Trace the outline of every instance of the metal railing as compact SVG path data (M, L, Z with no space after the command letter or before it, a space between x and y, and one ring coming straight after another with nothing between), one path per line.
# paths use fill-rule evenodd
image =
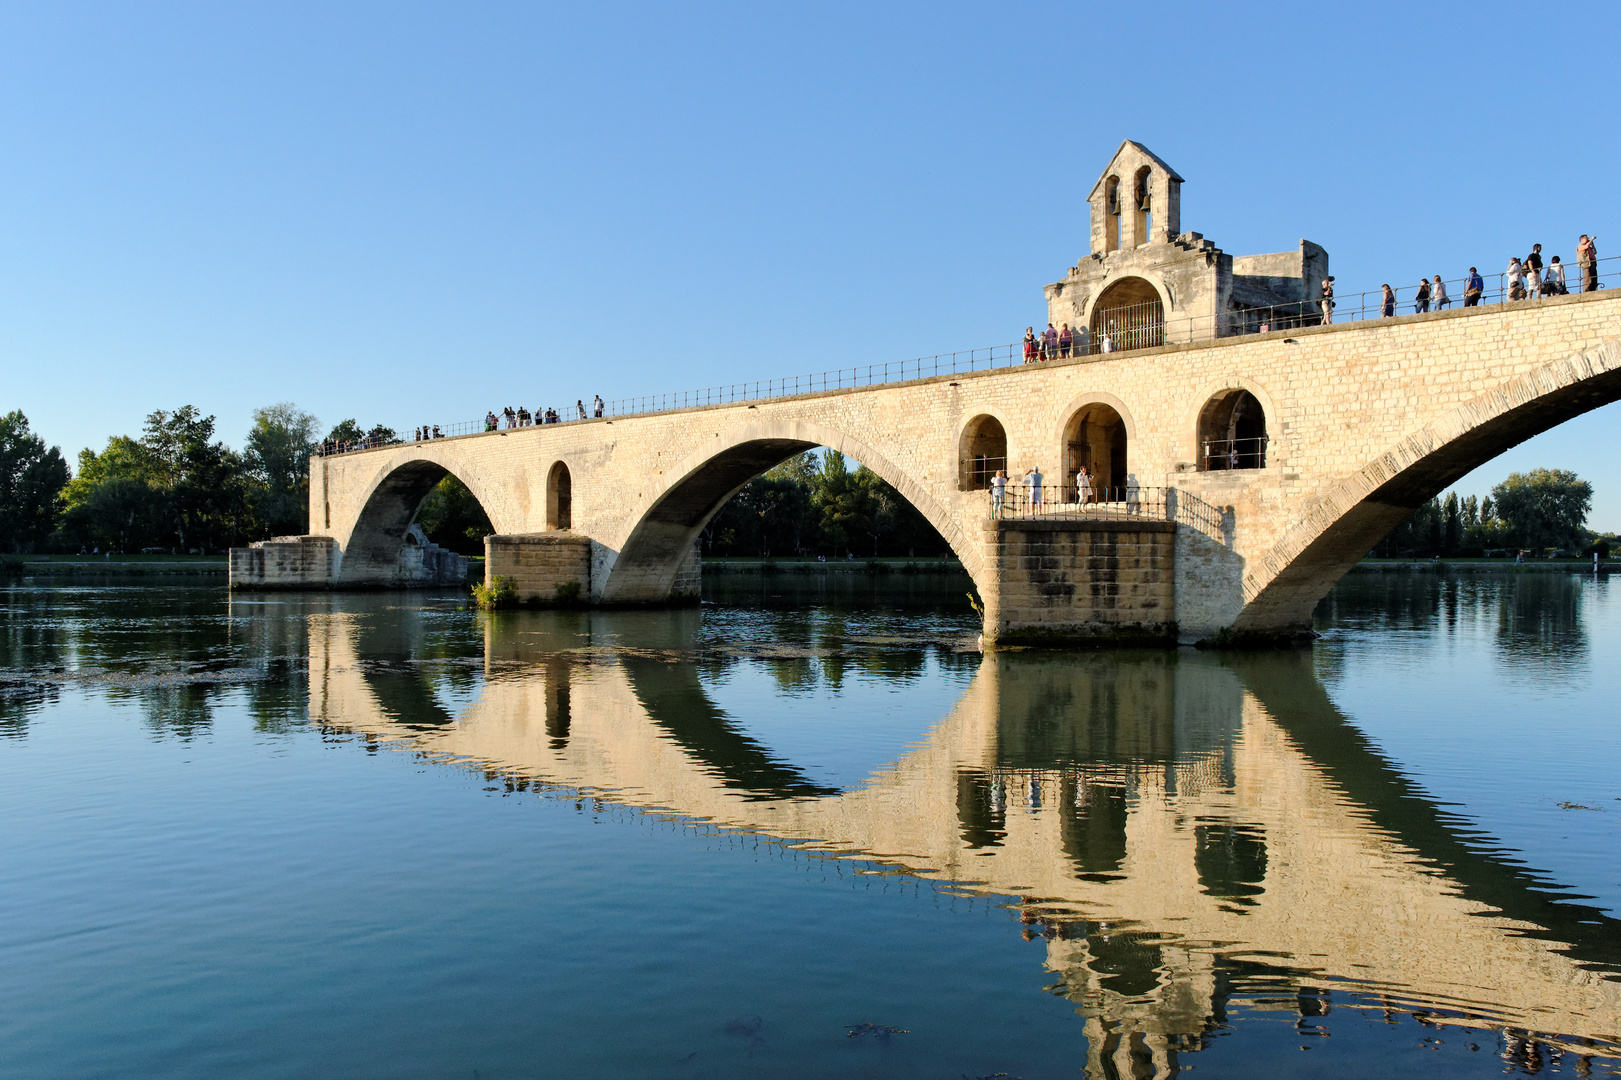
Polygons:
M960 465L963 482L971 489L983 489L991 486L991 481L999 471L1005 471L1007 467L1007 457L980 456L962 460Z
M1219 508L1180 488L1133 485L1118 488L1047 484L1036 487L1024 481L1010 481L1001 493L993 489L986 494L986 517L1001 520L1033 519L1114 520L1142 519L1188 525L1224 543L1231 543L1232 513L1230 508Z
M1206 440L1201 445L1202 457L1201 468L1205 471L1214 471L1264 468L1266 463L1266 453L1269 443L1269 437L1262 436L1257 438L1226 440Z
M1336 294L1327 319L1320 299L1303 300L1274 305L1242 306L1212 315L1195 316L1164 312L1157 302L1104 309L1096 333L1085 327L1076 328L1068 345L1039 339L1029 358L1023 342L794 376L607 401L599 413L593 404L581 401L554 411L559 423L574 423L877 386L932 377L1007 368L1030 362L1095 357L1154 346L1415 314L1417 286L1395 287L1388 303L1381 290ZM1536 303L1550 295L1540 290L1525 300L1516 300L1506 274L1482 275L1485 288L1473 302L1465 298L1465 278L1445 282L1448 300L1430 299L1429 312L1512 302ZM526 426L500 417L492 428L486 419L438 425L406 426L397 442L421 441L536 425L549 409L540 407ZM1602 290L1621 281L1620 256L1600 259L1590 271L1573 263L1567 267L1567 292ZM366 438L339 444L322 443L313 448L316 454L354 452L382 444Z

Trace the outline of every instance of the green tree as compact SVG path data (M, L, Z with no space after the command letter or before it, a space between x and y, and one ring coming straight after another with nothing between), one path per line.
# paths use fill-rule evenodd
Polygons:
M270 536L308 533L308 501L309 459L318 431L318 420L290 403L284 402L254 410L252 427L247 437L243 460L252 484L252 507L257 524Z
M326 442L347 443L369 439L373 445L390 445L402 442L393 429L381 424L374 425L369 431L362 428L353 417L341 421L329 432Z
M831 551L851 552L856 547L864 548L871 539L876 506L869 480L874 474L864 468L852 474L843 453L830 450L823 458L822 466L815 478L812 501L820 516L822 540Z
M58 447L47 448L43 440L31 431L27 418L19 409L0 416L0 550L15 552L29 550L46 539L55 528L59 509L59 497L69 478L69 469Z
M221 442L214 440L215 416L203 417L194 406L186 405L172 413L159 409L148 415L142 441L149 455L152 485L163 494L176 545L183 551L193 546L205 551L243 535L249 529L248 481L241 457Z
M415 519L431 541L459 554L481 557L484 553L483 538L495 531L482 506L468 488L455 476L447 474L426 497L419 508Z
M1498 517L1504 522L1510 543L1533 549L1551 548L1580 549L1587 547L1584 528L1592 497L1592 484L1579 479L1573 471L1543 468L1525 474L1515 473L1491 490Z
M1443 505L1442 522L1441 554L1450 556L1457 553L1463 542L1463 518L1458 497L1456 492L1449 492Z
M63 491L63 533L68 542L109 551L130 551L159 542L167 517L162 497L152 483L153 469L150 453L143 444L127 436L113 436L100 455L89 449L80 451L77 472Z

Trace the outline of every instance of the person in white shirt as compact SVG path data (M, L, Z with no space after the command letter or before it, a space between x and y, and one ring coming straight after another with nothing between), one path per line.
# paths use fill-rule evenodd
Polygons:
M1565 268L1558 256L1553 256L1544 272L1541 290L1543 295L1566 295L1568 291L1565 273Z
M1444 310L1451 302L1440 274L1436 274L1433 279L1432 292L1432 298L1435 310Z
M1030 507L1034 510L1040 507L1042 500L1042 487L1044 478L1040 471L1038 466L1032 466L1024 478L1028 489Z
M1523 267L1518 257L1511 257L1505 272L1507 283L1507 295L1506 299L1512 301L1524 299L1526 295Z
M1081 504L1089 503L1092 498L1092 484L1087 468L1083 465L1077 471L1075 481L1077 492L1077 502Z
M1001 519L1005 500L1005 494L1007 482L1007 478L1004 470L998 469L991 480L991 484L993 511L993 516Z
M1100 347L1100 352L1105 353L1112 353L1114 350L1114 345L1112 337L1109 333L1105 333L1101 338Z

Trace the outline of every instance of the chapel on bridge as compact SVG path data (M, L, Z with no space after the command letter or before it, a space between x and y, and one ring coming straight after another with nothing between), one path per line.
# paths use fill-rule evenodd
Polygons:
M1089 351L1096 351L1106 333L1116 349L1133 349L1316 324L1321 318L1317 303L1321 283L1330 271L1327 251L1304 238L1295 251L1245 256L1228 255L1198 232L1182 232L1180 212L1181 175L1140 143L1128 140L1122 144L1089 193L1091 253L1078 261L1062 280L1044 287L1053 326L1068 324L1089 339Z

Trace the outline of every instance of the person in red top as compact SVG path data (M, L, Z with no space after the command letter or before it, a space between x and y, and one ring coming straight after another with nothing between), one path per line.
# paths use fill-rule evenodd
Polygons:
M1024 356L1024 362L1028 364L1036 361L1038 348L1037 339L1032 327L1028 327L1023 340Z

